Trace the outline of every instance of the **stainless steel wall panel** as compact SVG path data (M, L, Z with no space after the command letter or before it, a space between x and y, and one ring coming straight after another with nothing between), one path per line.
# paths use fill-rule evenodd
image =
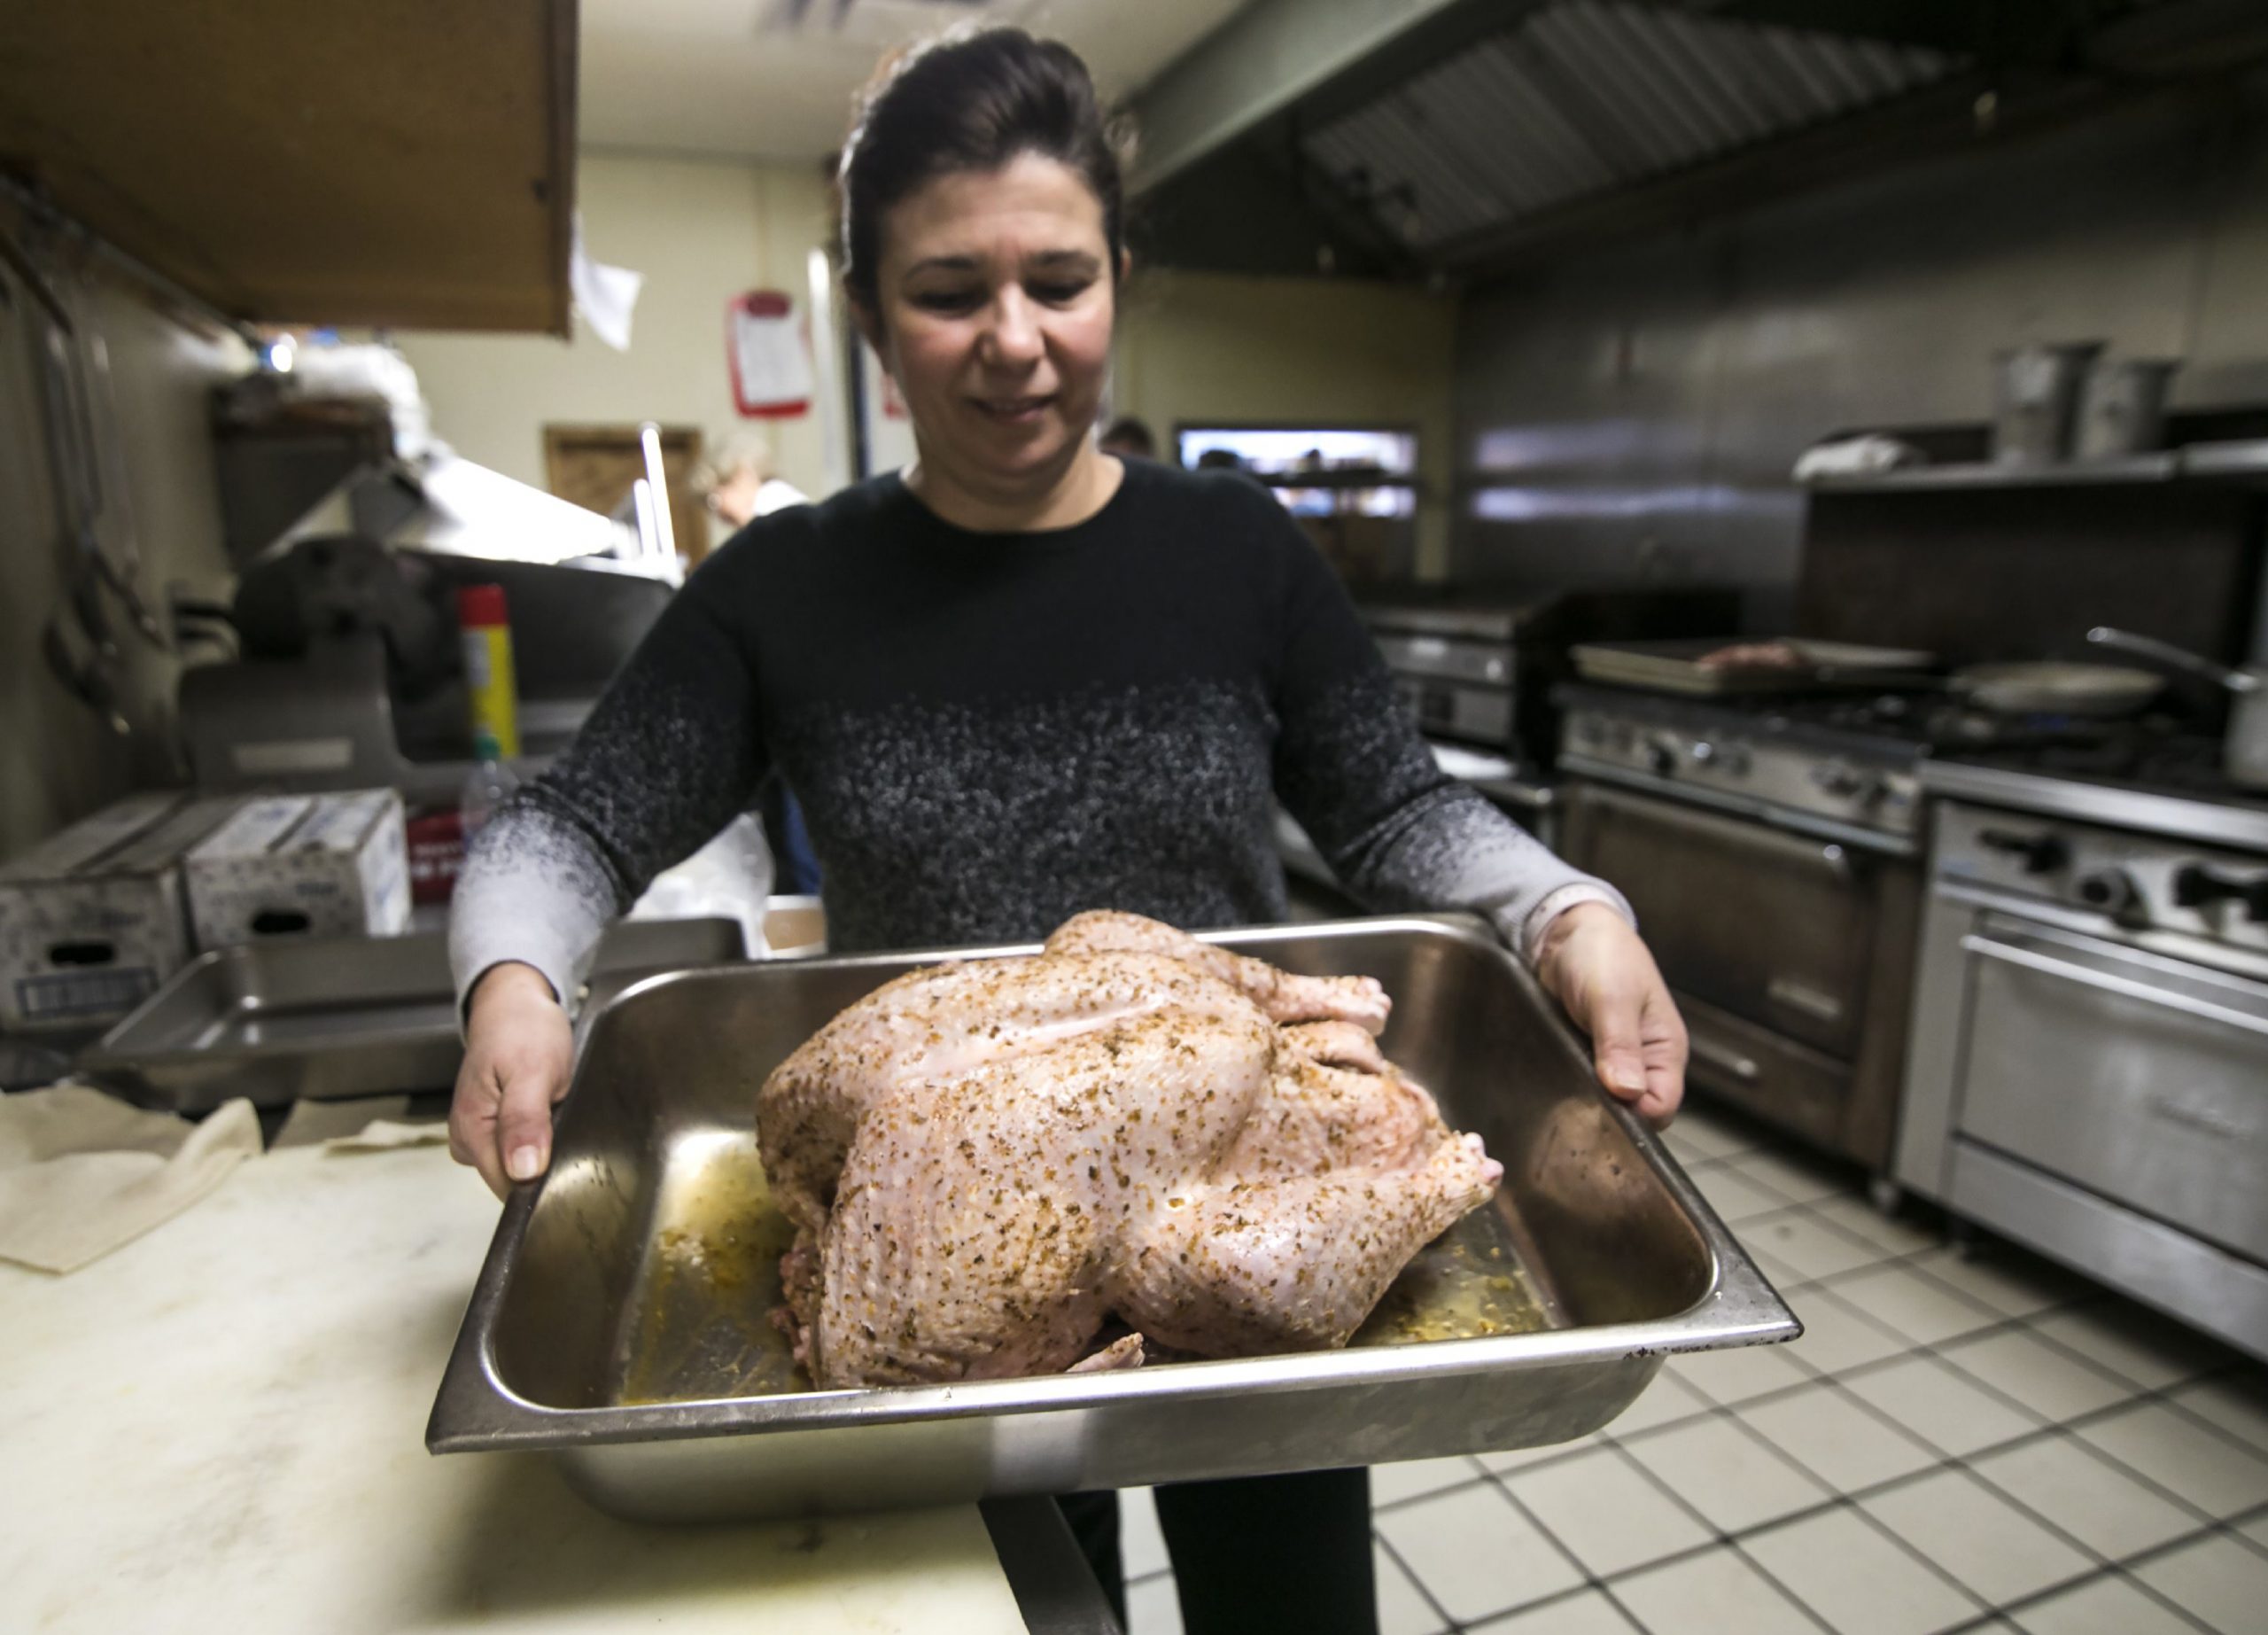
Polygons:
M2177 409L2223 408L2268 395L2268 74L2233 97L2159 104L2023 144L1997 144L1723 219L1705 229L1587 256L1492 285L1464 302L1456 394L1461 471L1452 566L1456 575L1526 586L1690 579L1752 587L1751 626L1772 623L1790 607L1806 503L1789 472L1802 448L1837 430L1987 419L1994 350L2029 339L2101 339L2122 355L2184 357L2173 392Z

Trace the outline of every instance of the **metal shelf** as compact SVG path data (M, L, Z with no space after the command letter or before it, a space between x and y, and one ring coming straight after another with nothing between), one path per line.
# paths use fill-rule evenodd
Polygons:
M2075 461L2053 465L2018 466L1984 463L1916 466L1861 476L1822 478L1803 486L1814 492L1852 494L2149 485L2181 481L2268 482L2268 439L2194 444L2177 449L2101 461Z

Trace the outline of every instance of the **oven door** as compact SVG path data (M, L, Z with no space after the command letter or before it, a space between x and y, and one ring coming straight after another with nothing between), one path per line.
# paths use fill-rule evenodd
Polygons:
M1969 1024L1956 1079L1956 1126L1961 1136L2253 1259L2268 1259L2268 984L2008 915L1985 913L1961 939L1967 963Z
M1649 946L1674 987L1738 1021L1846 1063L1856 1052L1875 944L1883 864L1870 853L1586 780L1573 783L1562 829L1568 860L1614 884L1632 902ZM1754 1059L1746 1039L1721 1054Z

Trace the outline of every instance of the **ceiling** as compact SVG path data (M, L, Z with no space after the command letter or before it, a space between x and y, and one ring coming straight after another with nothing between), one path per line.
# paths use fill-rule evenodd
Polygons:
M584 145L815 161L831 154L846 129L852 95L888 49L966 18L1013 23L1067 42L1085 57L1107 100L1128 97L1239 9L1246 0L581 0L579 123Z

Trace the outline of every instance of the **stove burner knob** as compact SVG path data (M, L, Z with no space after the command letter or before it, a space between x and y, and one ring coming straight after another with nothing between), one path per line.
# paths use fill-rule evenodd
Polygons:
M2070 846L2063 837L2051 832L2021 833L1994 829L1979 830L1977 839L1984 847L2009 853L2021 859L2026 874L2048 874L2064 868L2070 860Z
M1708 740L1697 740L1688 749L1688 758L1697 768L1712 769L1722 775L1738 776L1745 774L1750 764L1746 751L1736 745L1720 745Z
M2202 865L2188 864L2177 870L2173 877L2174 901L2182 907L2201 909L2223 900L2235 900L2243 904L2247 917L2255 921L2268 920L2268 874L2249 880L2238 879Z
M1878 775L1864 772L1840 762L1830 762L1812 768L1811 779L1815 787L1834 798L1868 804L1879 799L1884 791L1884 782Z
M2080 900L2091 907L2114 916L2126 913L2137 905L2140 895L2138 885L2132 875L2124 869L2114 868L2085 875L2077 884L2077 893Z
M1648 768L1657 775L1664 777L1672 776L1679 764L1679 758L1674 749L1665 744L1655 742L1643 745L1643 756Z

